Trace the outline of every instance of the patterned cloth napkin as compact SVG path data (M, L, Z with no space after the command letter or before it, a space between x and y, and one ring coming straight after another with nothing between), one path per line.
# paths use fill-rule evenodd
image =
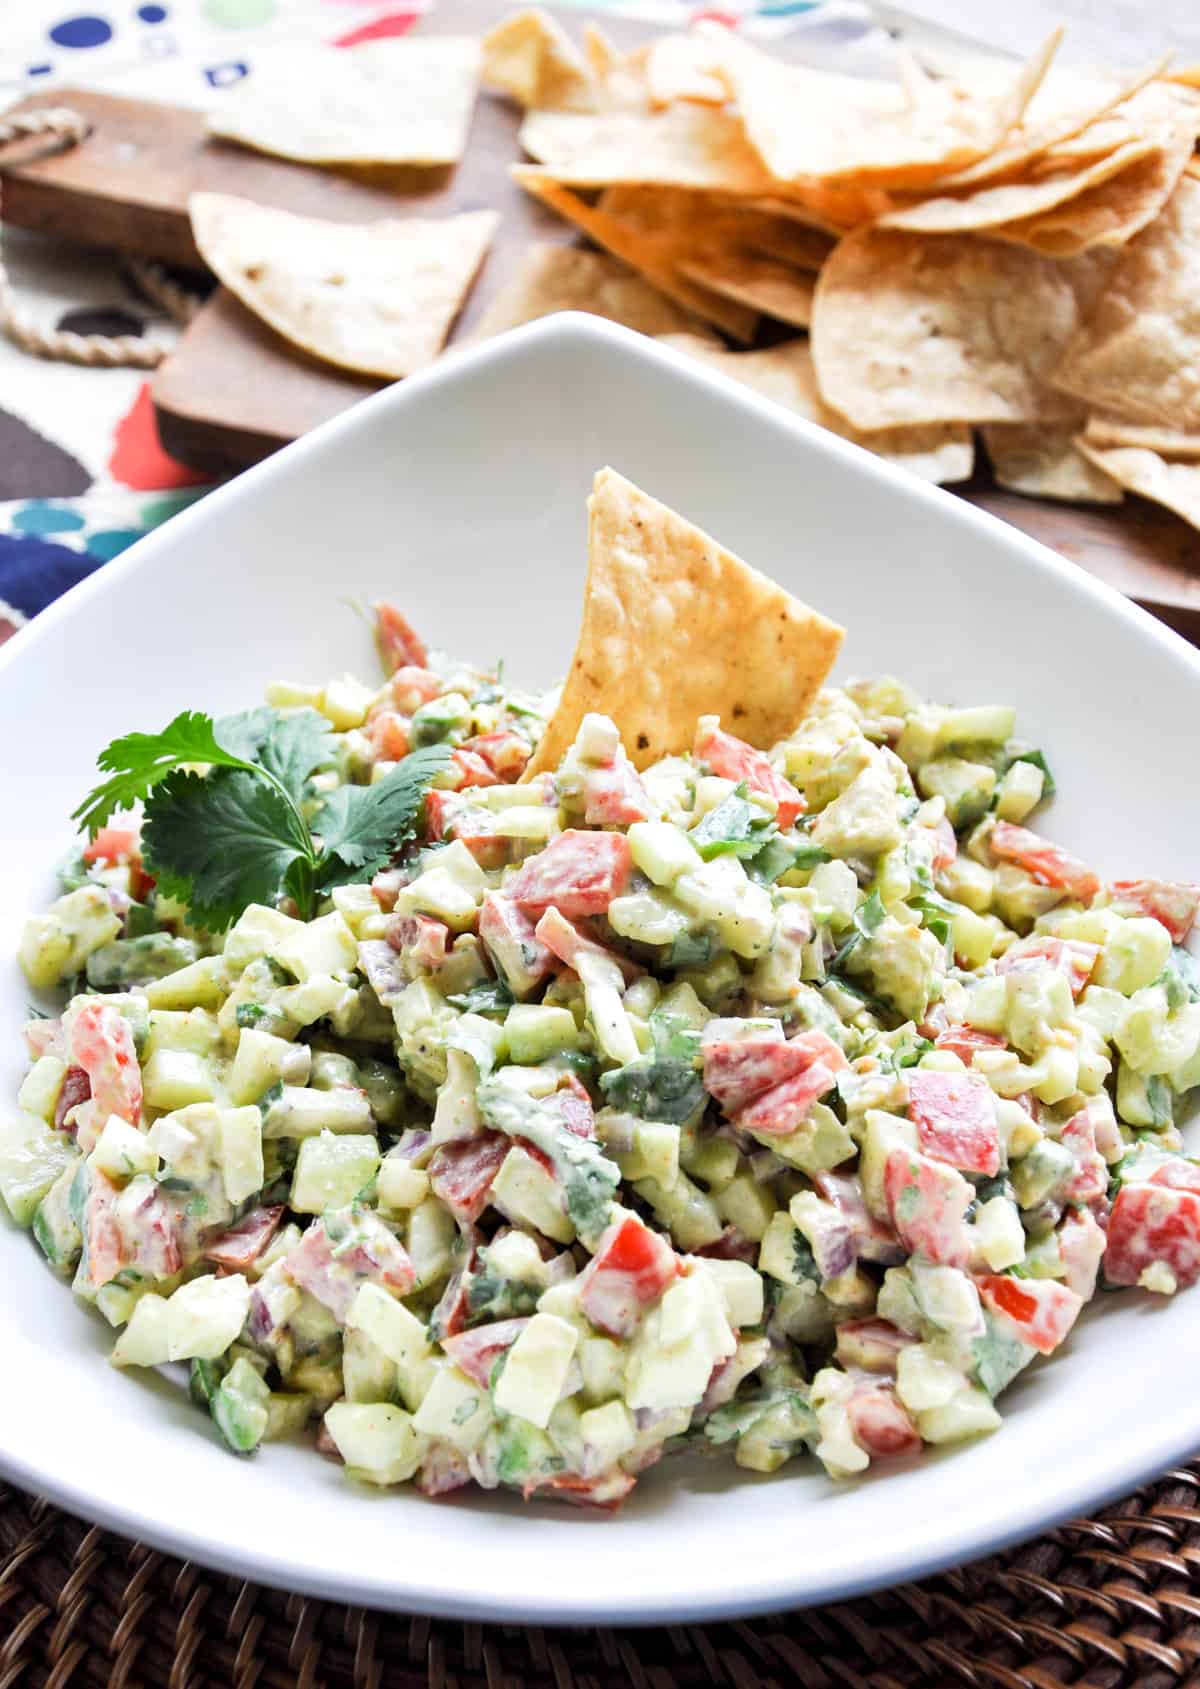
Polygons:
M33 358L0 336L0 642L67 588L203 493L207 481L165 454L157 437L146 372L82 368ZM405 33L436 0L120 0L0 0L0 111L34 89L61 85L98 87L124 95L209 107L284 44L307 39L343 47ZM173 327L139 289L116 255L71 246L10 228L4 231L4 258L19 296L46 326L96 333L172 335ZM848 64L869 74L880 38L855 0L649 0L589 0L589 6L678 27L696 16L718 16L763 37L803 29L812 35L814 59Z

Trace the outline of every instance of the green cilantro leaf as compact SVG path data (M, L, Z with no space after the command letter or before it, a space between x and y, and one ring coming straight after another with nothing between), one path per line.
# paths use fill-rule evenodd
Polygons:
M284 788L295 803L301 803L307 795L308 782L316 769L334 760L335 746L329 724L316 710L306 708L285 715L266 706L222 719L214 726L218 742L232 753L256 764Z
M365 878L388 862L400 844L414 836L416 823L429 783L450 761L451 747L435 744L410 753L383 781L364 787L345 785L335 789L316 815L313 825L322 840L322 853L317 866L317 885L323 890Z
M114 811L128 809L148 796L158 783L184 765L196 763L252 770L252 761L237 750L229 750L218 741L212 718L200 712L182 711L159 734L131 733L112 742L98 757L98 767L113 777L92 790L73 813L72 819L80 821L92 837Z
M177 772L158 782L151 802L147 805L142 840L147 869L155 875L160 892L189 904L194 921L214 931L224 930L250 903L274 904L286 889L304 910L312 901L311 847L299 817L280 793L250 770L224 767L206 776Z

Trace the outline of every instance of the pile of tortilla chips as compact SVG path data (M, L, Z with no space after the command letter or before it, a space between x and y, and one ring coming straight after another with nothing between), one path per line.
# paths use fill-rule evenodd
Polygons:
M533 162L514 168L519 182L692 320L670 342L801 414L938 482L970 476L977 429L999 483L1028 495L1116 504L1129 487L1200 523L1200 96L1191 72L1172 78L1165 62L1094 75L1055 68L1059 31L1025 64L935 79L902 54L893 83L858 79L787 64L711 22L620 56L593 26L581 53L544 13L520 12L484 40L483 81L526 107L521 140ZM561 308L590 308L577 276L560 295L544 248L491 311L482 333ZM645 297L622 318L618 267L598 272L596 310L645 330ZM760 341L764 323L809 331L756 350L728 349Z
M536 9L509 13L481 42L458 36L369 43L245 89L211 124L223 138L307 162L445 164L461 156L479 83L523 107L521 185L579 230L599 251L539 246L482 318L474 339L562 309L591 311L671 343L801 415L938 482L968 479L980 437L998 482L1021 493L1114 504L1130 489L1200 521L1200 73L1157 63L1119 72L1057 69L1058 31L1024 64L933 76L900 51L893 81L857 79L787 63L711 21L623 55L591 24L580 49L553 18ZM193 206L197 242L213 270L275 328L317 356L358 371L400 377L439 354L493 234L489 212L351 228L202 194Z

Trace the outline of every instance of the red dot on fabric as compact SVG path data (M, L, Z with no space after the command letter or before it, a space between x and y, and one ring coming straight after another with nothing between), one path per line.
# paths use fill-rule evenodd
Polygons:
M388 14L349 31L333 40L332 45L338 47L351 47L368 41L401 36L407 33L417 21L421 14L414 12L399 12Z
M194 471L167 455L161 444L151 401L149 383L143 383L132 407L115 428L112 451L106 466L113 479L130 488L141 491L155 491L181 486L203 484L209 477Z

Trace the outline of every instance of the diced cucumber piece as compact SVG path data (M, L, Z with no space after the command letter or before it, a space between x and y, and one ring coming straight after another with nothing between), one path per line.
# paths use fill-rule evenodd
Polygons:
M223 956L209 956L160 979L151 981L144 987L144 994L151 1009L169 1009L216 1008L229 988L229 976Z
M573 1015L567 1008L528 1004L516 1004L508 1010L504 1024L504 1031L512 1061L519 1064L535 1064L561 1050L568 1050L577 1048L579 1035Z
M321 1091L285 1084L275 1093L262 1096L260 1106L264 1112L264 1139L307 1138L323 1132L340 1133L362 1133L373 1125L370 1106L363 1092L347 1090Z
M56 900L46 912L26 921L17 957L31 986L41 990L50 989L79 972L92 952L116 938L121 931L121 921L112 908L106 889L90 882Z
M38 1206L65 1168L75 1160L77 1153L68 1135L51 1131L45 1121L33 1114L22 1111L0 1121L0 1195L14 1221L21 1226L30 1226Z
M402 1079L397 1069L377 1058L369 1057L358 1061L359 1082L366 1094L371 1111L377 1122L388 1127L398 1127L405 1123L406 1115L406 1093ZM390 1028L390 1015L387 1020Z
M18 1108L41 1119L49 1126L53 1126L58 1099L67 1064L55 1056L45 1055L37 1060L26 1075L17 1093Z
M357 944L352 931L343 916L337 910L306 924L301 923L269 951L270 957L301 983L320 977L344 973L354 968L357 960Z
M213 1359L223 1354L240 1335L249 1309L251 1286L242 1274L233 1274L220 1278L208 1276L195 1279L180 1287L166 1302L166 1358L173 1361L193 1358ZM139 1310L149 1298L144 1297L138 1304Z
M32 1232L50 1264L57 1270L65 1273L71 1271L79 1257L82 1245L81 1233L71 1210L71 1192L78 1168L78 1161L72 1160L62 1170L39 1203L33 1215Z
M86 976L89 986L97 990L110 990L121 987L134 988L176 972L197 961L197 947L194 941L159 931L137 937L114 940L92 952L87 959Z
M579 1341L579 1332L575 1326L551 1313L538 1312L529 1321L508 1353L506 1363L494 1387L494 1402L498 1411L516 1415L543 1429L548 1425L551 1414L562 1390Z
M430 1196L411 1211L406 1230L406 1248L417 1274L418 1288L424 1290L449 1274L452 1264L454 1246L458 1236L457 1225L451 1213L435 1198Z
M263 1436L263 1441L275 1441L291 1436L305 1429L314 1412L313 1398L305 1392L281 1392L271 1391L267 1404L267 1424Z
M970 762L959 757L944 756L923 764L917 772L916 783L921 795L926 798L941 797L945 803L947 816L956 830L971 825L986 813L996 786L996 771L987 764Z
M144 1055L147 1061L160 1049L191 1051L202 1057L214 1055L220 1044L220 1028L216 1017L206 1009L181 1010L156 1009L149 1012L147 1038Z
M270 1390L258 1372L246 1358L238 1358L217 1386L210 1404L213 1418L225 1441L234 1452L248 1454L258 1447L267 1432L269 1417Z
M168 1299L153 1293L141 1297L134 1307L127 1324L115 1344L110 1359L114 1366L133 1366L156 1367L166 1363L170 1357L168 1331ZM216 1349L214 1355L222 1354L222 1349Z
M380 1164L379 1145L372 1135L322 1133L304 1138L300 1144L289 1199L290 1205L296 1212L318 1214L328 1209L348 1206L374 1176Z
M211 1411L218 1388L228 1369L228 1361L222 1356L209 1359L193 1358L189 1364L189 1394L196 1405Z
M147 1104L170 1112L196 1102L212 1101L216 1094L216 1083L211 1069L206 1059L192 1051L160 1048L150 1058L143 1071L144 1096Z
M326 1411L324 1423L346 1466L349 1475L370 1483L383 1486L404 1482L413 1476L423 1455L423 1443L409 1414L391 1403L368 1404L337 1402Z
M218 1133L218 1153L222 1179L228 1200L235 1205L239 1205L262 1188L265 1180L262 1116L255 1105L220 1110Z
M154 1175L159 1168L159 1155L146 1135L117 1115L112 1115L105 1124L91 1153L91 1163L116 1183L123 1184L140 1173Z
M308 1046L291 1042L258 1027L245 1027L240 1030L234 1060L226 1083L231 1102L240 1105L256 1102L273 1086L282 1083L304 1086L311 1071L312 1053Z
M350 1402L373 1403L396 1401L399 1395L396 1365L371 1338L366 1331L352 1325L348 1327L343 1336L342 1367L345 1395Z
M382 1160L377 1177L377 1198L381 1211L394 1214L417 1208L429 1196L429 1178L427 1172L414 1166L411 1160L394 1149Z

